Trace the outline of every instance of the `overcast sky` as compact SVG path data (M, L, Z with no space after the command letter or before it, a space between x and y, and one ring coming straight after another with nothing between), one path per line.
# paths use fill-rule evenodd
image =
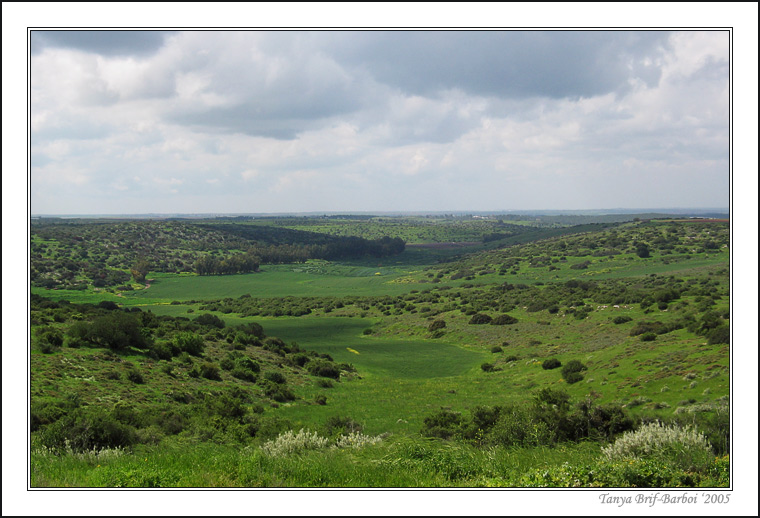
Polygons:
M725 31L378 31L193 31L187 32L31 31L31 214L231 213L334 211L436 211L695 207L727 208L729 204L729 33Z

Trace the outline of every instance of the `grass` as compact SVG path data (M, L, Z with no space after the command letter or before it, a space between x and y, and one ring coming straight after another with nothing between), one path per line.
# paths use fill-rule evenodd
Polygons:
M267 266L255 274L201 277L195 275L149 274L151 287L117 295L105 292L31 289L33 293L80 302L107 300L151 310L155 314L194 318L202 313L200 301L250 295L255 298L410 295L443 286L455 288L441 293L440 302L416 302L414 312L354 306L350 301L328 314L320 311L301 317L244 317L213 311L230 326L252 321L262 324L266 333L354 365L357 372L331 384L290 367L271 353L267 359L281 363L296 400L277 405L267 400L265 415L286 419L292 429L319 429L330 417L345 416L360 423L368 435L390 434L382 444L357 451L328 450L279 459L265 458L256 449L257 437L246 450L239 445L196 442L189 437L168 435L159 446L139 445L129 454L104 460L71 455L56 458L34 455L31 480L34 486L108 487L123 486L146 487L504 487L572 484L576 478L592 485L589 472L605 473L612 482L628 467L598 464L600 444L571 444L550 448L480 450L461 444L430 442L418 436L425 417L443 409L464 413L475 406L529 401L537 390L548 387L566 390L575 403L589 396L599 402L623 405L635 416L664 419L708 405L723 404L730 391L728 345L706 345L706 339L682 328L644 342L629 332L642 319L667 323L694 311L701 302L688 295L661 312L656 305L647 313L637 303L615 309L599 307L611 301L584 301L596 309L580 321L563 309L554 314L517 307L508 313L519 321L509 326L469 325L471 316L452 292L488 295L488 291L470 291L506 282L532 284L554 281L663 276L696 277L716 285L714 310L726 312L730 301L716 295L727 288L728 251L679 257L655 255L647 260L626 253L613 257L571 257L553 270L529 267L526 260L511 268L517 274L498 275L498 260L483 254L453 267L439 283L431 282L438 269L425 270L432 259L452 252L415 249L381 263L370 259L339 264L314 260L304 264ZM175 361L154 361L140 355L120 354L118 360L104 358L102 349L66 349L49 355L32 350L33 399L80 397L86 403L111 407L120 400L140 405L167 404L167 394L188 391L201 395L238 382L259 396L261 389L235 380L225 371L221 382L185 376L190 367ZM561 369L543 370L540 363L546 359L578 360L588 367L581 382L569 384L562 379ZM207 360L219 362L229 351L222 340L207 349ZM143 370L147 382L139 385L124 380L130 366ZM442 337L433 339L427 327L434 318L447 322ZM461 267L472 268L471 278L451 281L449 277ZM570 270L570 265L590 259L587 270ZM617 325L611 319L623 313L632 321ZM482 363L493 363L494 372L483 372ZM249 348L245 354L265 355L261 349ZM170 376L162 369L170 365L179 376ZM503 352L490 352L497 345Z
M239 448L223 445L177 441L159 448L142 446L130 454L99 457L95 455L34 456L31 468L32 486L37 487L132 487L152 488L169 487L200 488L250 487L263 488L292 487L339 487L343 488L522 487L527 486L592 487L596 486L627 487L663 480L662 472L675 476L676 486L682 486L696 483L710 488L727 483L728 458L717 459L715 465L701 473L674 473L668 464L648 463L648 476L638 473L627 463L611 463L603 459L598 444L588 443L570 444L553 447L481 450L467 445L446 443L435 440L389 437L378 444L361 448L329 448L281 457L267 457L257 448Z

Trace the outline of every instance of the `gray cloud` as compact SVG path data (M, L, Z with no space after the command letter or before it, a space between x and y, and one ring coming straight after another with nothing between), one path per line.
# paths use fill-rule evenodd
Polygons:
M656 84L660 74L657 66L643 66L646 57L656 58L668 36L668 32L591 31L382 31L357 33L340 33L331 35L328 46L339 61L364 71L379 81L416 94L430 95L440 91L457 88L476 95L521 98L539 96L558 98L591 96L626 88L628 79L635 75L649 85Z
M46 30L42 31L32 30L31 35L31 48L32 54L38 54L46 48L60 48L73 49L108 56L144 56L153 54L164 45L165 38L174 31L129 31L107 30L92 31L82 30L78 31L66 30Z
M707 32L508 32L415 32L190 31L153 41L150 52L114 53L115 42L97 43L93 34L78 43L50 43L32 56L32 185L35 211L50 213L80 212L97 201L123 212L250 212L314 210L447 210L722 205L727 197L728 141L728 45L723 35ZM690 189L676 188L685 181Z

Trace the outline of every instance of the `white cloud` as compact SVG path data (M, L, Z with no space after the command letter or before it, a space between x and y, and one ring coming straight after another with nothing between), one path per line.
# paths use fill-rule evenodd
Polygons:
M665 38L617 38L607 51L587 54L615 68L604 91L595 86L589 95L564 97L539 88L533 96L477 81L494 81L493 73L471 67L437 70L428 89L423 68L412 82L399 80L400 70L383 72L383 46L373 48L375 61L360 59L366 33L331 34L263 32L197 32L171 34L153 52L130 55L98 54L60 47L47 47L32 57L32 187L45 193L45 181L89 186L87 192L63 192L55 201L55 212L79 211L93 198L114 196L116 191L136 194L123 202L144 208L152 202L165 205L148 211L172 211L198 203L204 205L190 212L246 211L254 201L260 211L305 210L318 202L322 211L350 206L381 211L388 204L414 211L417 200L425 199L429 209L443 210L466 203L491 209L544 207L562 202L600 206L724 204L727 198L728 116L727 42L725 33L675 32ZM509 61L517 73L532 74L529 56L544 57L556 40L547 36ZM546 81L565 82L561 88L582 91L590 77L572 79L539 68ZM670 192L656 200L644 187L657 177ZM458 60L487 48L481 45L451 50ZM177 191L176 201L161 200L148 186ZM688 191L676 188L688 170L695 171ZM420 48L433 53L430 41L446 41L433 32ZM338 43L356 43L356 55L339 51ZM580 76L597 70L600 63L576 67ZM620 179L624 170L641 178L638 183ZM489 50L477 59L498 55ZM576 47L588 51L588 41Z

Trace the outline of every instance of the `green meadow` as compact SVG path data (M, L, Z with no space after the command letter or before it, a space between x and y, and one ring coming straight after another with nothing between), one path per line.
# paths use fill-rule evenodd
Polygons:
M394 257L261 265L258 272L216 276L156 271L116 287L32 288L32 486L44 487L84 486L175 487L517 487L552 486L683 487L727 485L730 379L728 327L730 314L727 226L674 223L585 226L576 234L556 227L546 239L529 226L522 244L465 249L409 249ZM698 461L673 460L667 454L609 457L602 451L652 421L679 427L695 426L710 444ZM406 231L424 236L439 236L441 228L414 221ZM36 243L61 256L66 246L49 237ZM217 458L200 473L192 473L197 455ZM364 234L373 238L391 223L381 221ZM465 227L466 232L495 229L491 224ZM130 324L122 336L108 328ZM318 230L339 232L337 224Z

